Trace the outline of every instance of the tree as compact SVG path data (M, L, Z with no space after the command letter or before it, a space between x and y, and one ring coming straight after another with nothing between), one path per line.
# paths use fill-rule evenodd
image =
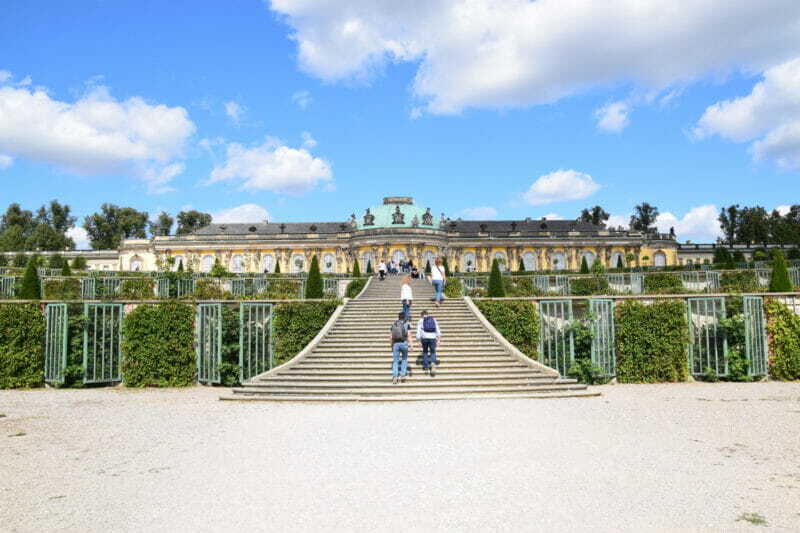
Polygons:
M595 274L601 274L605 272L605 268L598 256L594 261L591 268L591 272Z
M589 268L587 263L586 256L584 255L581 260L580 271L581 274L588 274L589 272Z
M769 218L765 208L758 206L753 207L746 207L741 210L740 215L737 239L738 243L751 244L760 244L765 245L770 242L769 229Z
M28 261L27 256L23 253L16 253L13 259L13 266L19 268L25 267L26 266Z
M431 263L429 258L426 262L425 271L426 275L430 275L432 272L432 268Z
M207 226L212 222L212 215L195 210L190 210L188 211L181 211L177 216L178 225L176 233L178 235L188 234Z
M371 259L369 259L367 264L366 273L368 275L370 275L374 273L371 261Z
M310 299L314 298L317 299L323 297L323 280L320 271L318 258L315 254L312 258L306 283L306 287L305 298Z
M123 239L132 238L146 238L146 229L148 221L148 213L128 207L122 207L106 203L101 206L101 212L86 217L83 225L87 232L93 249L118 249Z
M85 257L81 256L76 256L73 260L72 264L72 268L76 270L86 270L88 265L87 266L87 261Z
M728 244L733 245L736 241L740 220L739 205L738 204L727 207L723 207L720 212L718 219L722 231Z
M498 259L494 257L492 264L487 293L488 297L505 297L505 290L501 273Z
M210 275L213 277L226 277L228 273L225 268L220 262L219 258L215 258L214 263L210 271Z
M445 273L446 277L449 277L451 273L450 269L449 268L448 261L446 256L445 255L442 259L443 265L445 269Z
M604 224L610 217L610 216L601 206L597 205L594 207L582 210L579 220L582 222L590 223L596 225Z
M61 275L67 277L71 276L72 272L68 261L64 259L63 264L61 270Z
M783 252L781 250L777 250L774 257L769 287L769 292L791 292L793 288L787 268Z
M161 236L166 236L170 235L172 227L174 223L174 218L164 211L162 211L158 216L158 218L149 222L149 228L152 237Z
M358 260L356 259L354 262L353 270L352 273L353 277L357 278L361 276L360 267Z
M800 248L791 248L787 253L787 258L790 260L800 260Z
M742 251L741 250L737 250L733 252L732 258L732 262L736 265L741 263L745 263L747 262L745 257Z
M656 222L659 212L657 207L653 206L646 202L640 204L635 206L634 209L635 213L631 217L630 224L631 229L644 232L649 232Z
M178 264L176 271L179 272L184 272L184 268L183 261L182 259L179 259Z
M49 257L48 267L54 269L61 269L66 261L61 254L54 254Z
M35 256L31 256L31 260L29 261L24 274L19 297L26 300L36 300L41 299L41 293L40 280L37 271L38 261Z
M281 272L280 261L276 261L274 272L276 274L280 274Z
M714 250L714 256L713 261L715 265L718 265L724 268L729 268L732 262L732 258L727 248L723 246L717 246Z
M617 256L617 261L616 268L619 269L623 269L624 267L622 256L621 254Z
M3 254L0 253L0 267L4 267L7 266L8 262L8 258Z

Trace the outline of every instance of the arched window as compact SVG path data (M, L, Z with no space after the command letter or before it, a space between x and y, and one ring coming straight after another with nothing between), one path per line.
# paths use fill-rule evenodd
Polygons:
M377 265L373 256L372 252L367 251L362 254L361 269L363 274L365 273L370 262L374 271L377 271Z
M263 272L268 273L273 273L275 268L275 258L272 254L268 254L263 257L262 262L262 268Z
M591 268L595 260L596 256L593 252L589 251L584 251L581 258L585 258L588 267Z
M608 268L616 268L625 267L625 259L622 253L618 251L612 253L611 258L611 262Z
M184 270L186 269L185 260L184 256L180 255L174 257L172 268L173 271L177 271L181 266L182 265Z
M295 255L292 259L292 269L293 273L301 273L305 271L305 257L301 255Z
M464 253L462 260L462 270L465 272L472 272L476 271L476 258L475 254L471 252Z
M394 262L398 263L405 260L406 256L405 257L405 252L399 249L394 251L392 257Z
M550 269L553 270L564 270L567 268L566 257L563 252L554 252L551 258L551 262Z
M333 273L335 269L335 258L333 254L328 253L323 256L322 268L323 266L323 272L328 273Z
M661 267L666 266L667 262L666 256L663 252L659 251L654 254L653 259L654 263L653 264L657 267Z
M522 257L524 266L526 271L533 271L537 270L536 259L536 255L532 252L529 251L524 253Z
M143 264L143 263L142 259L138 256L134 256L130 261L130 271L134 272L138 272L142 270Z
M495 259L497 259L499 266L500 271L502 272L506 270L508 265L507 264L506 258L504 253L500 252L496 252L494 256Z
M237 254L231 258L231 264L230 268L232 273L242 273L244 270L244 262L242 256Z
M201 261L201 272L205 273L209 273L212 269L215 261L213 255L204 255Z

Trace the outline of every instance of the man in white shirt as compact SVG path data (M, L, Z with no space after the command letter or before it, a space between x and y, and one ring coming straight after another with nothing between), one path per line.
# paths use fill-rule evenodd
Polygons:
M411 280L410 276L406 276L402 281L401 292L401 300L403 307L403 312L405 316L406 321L410 321L411 317L410 309L412 304L413 299L413 295L411 287Z
M430 316L427 310L421 312L421 316L417 326L416 337L420 340L422 348L422 362L423 370L429 371L431 378L435 376L436 366L438 362L436 351L437 346L441 341L442 334L437 321L434 317Z
M387 268L385 261L382 260L379 264L378 267L378 271L380 280L382 281L385 279Z
M434 299L438 307L443 299L442 291L446 280L445 270L442 264L441 258L437 258L431 269L431 278L435 291L435 295Z

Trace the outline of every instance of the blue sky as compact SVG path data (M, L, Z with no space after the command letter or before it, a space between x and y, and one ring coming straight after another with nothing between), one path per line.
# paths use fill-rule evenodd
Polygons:
M661 208L663 229L676 225L681 239L713 240L716 208L733 203L760 204L770 208L796 203L800 165L800 5L767 0L755 14L751 6L727 8L725 21L704 2L691 0L667 15L662 0L647 2L654 16L637 19L622 0L610 0L608 11L581 0L558 4L552 0L434 1L424 3L291 1L87 1L63 2L6 0L0 8L0 174L4 185L0 205L16 201L30 210L55 197L83 217L105 202L174 214L188 206L216 214L219 221L267 217L275 221L343 220L390 195L407 195L447 216L510 218L578 215L581 208L600 204L621 223L636 203L647 201ZM617 31L616 23L637 31Z

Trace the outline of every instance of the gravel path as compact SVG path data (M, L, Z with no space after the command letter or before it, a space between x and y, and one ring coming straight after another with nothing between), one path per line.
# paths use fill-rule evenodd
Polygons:
M760 383L756 384L698 384L601 387L601 398L548 400L502 400L393 404L247 404L216 401L220 389L150 390L102 389L78 391L0 391L0 456L0 531L67 530L71 531L306 530L368 531L377 530L589 530L593 531L692 530L756 531L764 528L739 519L746 512L763 516L770 530L800 531L800 383Z

